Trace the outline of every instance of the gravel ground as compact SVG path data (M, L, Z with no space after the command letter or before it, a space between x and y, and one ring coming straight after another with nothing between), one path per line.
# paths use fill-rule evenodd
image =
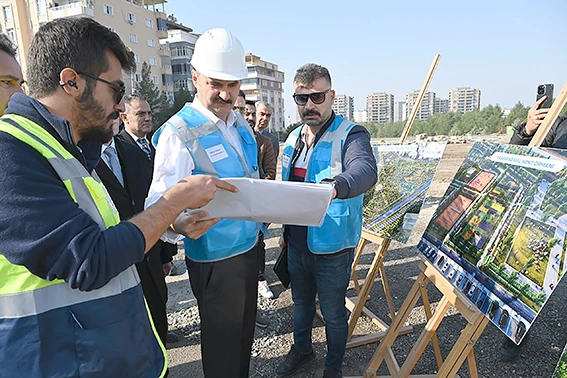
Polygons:
M497 377L550 378L567 339L563 324L567 320L564 304L567 299L567 291L565 279L559 285L532 328L531 336L522 350L521 358L515 363L501 362L498 351L504 335L490 323L475 346L475 354L480 377ZM288 352L293 342L293 307L290 290L284 290L272 270L273 265L279 253L277 242L282 228L272 224L267 239L266 273L275 298L271 300L259 298L258 307L272 322L267 329L256 329L251 361L250 377L273 377L277 366ZM203 377L199 345L200 341L199 318L196 302L191 292L181 252L176 258L175 264L183 270L184 274L167 278L169 289L168 317L171 327L181 338L180 342L168 346L171 378L192 377ZM449 145L413 235L407 246L392 242L385 261L385 268L396 308L400 307L419 272L419 257L415 246L454 172L472 145ZM414 327L414 332L398 338L393 348L394 354L401 365L425 325L425 314L419 302L407 322ZM316 317L313 329L313 341L317 358L298 372L297 377L322 377L326 347L325 342L324 324ZM361 376L376 349L377 343L347 350L343 370L345 376ZM443 321L438 335L445 357L465 326L465 320L452 308ZM367 307L376 314L386 320L388 311L381 285L378 281L373 287ZM428 347L414 370L414 374L433 374L436 370L436 364L432 348ZM371 264L376 245L369 244L357 267L358 277L364 277ZM361 317L354 334L364 335L378 330L368 319ZM433 307L440 299L440 293L430 284L428 290ZM461 377L469 377L465 366L459 373ZM347 296L355 296L352 281ZM384 364L378 372L384 376L388 373Z

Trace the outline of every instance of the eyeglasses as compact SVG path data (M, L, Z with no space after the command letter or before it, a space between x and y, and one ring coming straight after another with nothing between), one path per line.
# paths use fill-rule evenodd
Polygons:
M307 104L309 98L315 104L321 104L325 101L326 95L331 89L330 88L323 92L316 92L308 94L293 94L293 98L296 104L302 106Z
M77 72L77 74L82 75L95 80L100 81L110 86L114 89L116 94L116 99L115 97L116 104L119 104L124 96L126 88L124 85L120 85L106 80L99 77L95 76L85 73Z

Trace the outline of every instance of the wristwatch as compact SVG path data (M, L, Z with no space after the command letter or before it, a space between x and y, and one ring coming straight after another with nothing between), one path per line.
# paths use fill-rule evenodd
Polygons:
M326 178L321 181L321 183L331 184L336 193L338 194L338 192L337 183L335 179L331 178Z

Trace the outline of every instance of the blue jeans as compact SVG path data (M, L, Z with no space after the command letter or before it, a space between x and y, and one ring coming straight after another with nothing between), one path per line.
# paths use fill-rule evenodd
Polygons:
M320 306L325 322L327 345L326 367L342 371L342 366L348 334L348 315L345 305L345 298L348 285L350 280L351 268L355 252L351 249L346 252L329 255L319 255L308 252L301 252L288 245L288 268L291 280L292 296L294 304L294 348L300 353L309 353L312 348L312 327L316 309L315 302L316 294L318 294Z

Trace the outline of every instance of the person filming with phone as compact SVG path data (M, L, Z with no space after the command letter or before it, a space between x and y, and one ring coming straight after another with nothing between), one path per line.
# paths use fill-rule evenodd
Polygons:
M535 104L530 108L526 122L519 125L515 130L510 140L510 144L523 145L528 145L548 113L552 102L553 93L545 89L553 87L549 85L540 85L538 88L538 98ZM542 143L541 147L547 147L567 149L567 116L559 116L556 120Z

